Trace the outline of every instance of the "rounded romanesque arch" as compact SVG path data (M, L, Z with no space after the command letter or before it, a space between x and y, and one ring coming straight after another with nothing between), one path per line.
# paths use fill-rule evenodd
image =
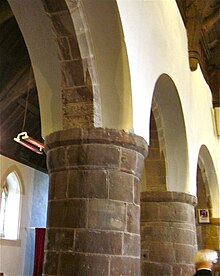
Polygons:
M217 177L216 172L212 158L208 149L205 145L202 145L200 149L198 158L197 175L197 190L198 204L204 204L208 208L209 208L211 213L211 217L215 218L219 218L220 216L219 199L219 190ZM204 201L205 196L207 200L206 203Z
M32 2L27 0L23 1L10 0L9 2L24 37L30 55L38 91L41 115L42 133L44 137L54 131L76 127L104 127L129 130L132 126L131 97L130 79L126 51L116 3L113 1L107 5L103 1L96 2L96 8L89 0L78 1L60 0L56 1L40 0ZM110 29L106 33L106 28Z
M29 53L35 77L38 92L41 115L42 131L42 135L45 136L54 131L64 129L79 124L91 124L93 115L93 109L91 108L93 99L92 95L91 82L84 71L82 60L73 24L68 7L64 1L56 1L56 5L48 1L34 1L34 3L27 1L20 2L11 0L9 2L24 37ZM87 114L80 113L81 105L82 101L88 108ZM77 115L77 122L72 123L74 110ZM78 106L73 106L74 100L77 101ZM70 89L73 93L70 97Z
M188 173L188 152L187 141L184 118L181 105L180 99L175 85L171 78L166 74L162 74L157 80L154 88L149 127L150 125L149 134L150 138L148 155L145 161L145 169L143 173L141 184L142 184L142 192L149 191L189 192Z
M194 252L196 248L196 239L194 213L194 207L196 203L196 198L188 193L188 186L187 182L188 174L188 154L186 134L183 114L180 99L175 85L171 78L167 75L163 74L158 79L155 85L150 120L150 141L148 155L145 162L145 173L142 179L141 208L141 235L142 257L142 275L160 275L164 274L171 275L181 275L183 270L188 275L192 275L194 270ZM158 256L158 251L163 252L161 256Z
M196 217L196 225L197 239L198 249L202 249L207 248L215 250L219 252L220 248L219 247L220 235L219 237L220 229L220 221L219 192L217 176L212 157L208 149L205 145L202 145L199 151L197 169L197 205L195 209ZM215 274L215 270L218 275L219 268L217 264L212 268Z
M158 79L155 85L152 103L151 128L150 136L152 142L149 146L149 158L156 148L158 153L162 159L155 160L153 170L149 167L147 171L155 172L154 177L162 177L162 186L156 190L159 190L181 192L189 192L188 173L188 155L187 140L183 113L182 111L181 102L175 85L171 78L167 75L163 74ZM151 167L152 162L148 162Z

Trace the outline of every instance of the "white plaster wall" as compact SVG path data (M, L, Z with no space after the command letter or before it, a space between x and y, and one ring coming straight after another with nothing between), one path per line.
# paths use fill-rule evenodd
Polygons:
M46 187L48 178L47 174L37 171L34 169L5 157L0 154L0 172L1 186L5 178L11 171L15 170L22 183L23 193L21 199L21 215L20 226L19 241L8 241L0 238L0 272L4 272L4 276L11 275L25 275L24 272L25 262L29 262L27 259L26 252L27 240L28 232L33 230L28 228L32 226L39 227L44 227L41 225L31 224L33 212L32 212L34 188L38 181L44 181ZM25 274L30 276L31 274ZM45 214L42 215L44 218ZM44 224L47 222L45 220Z
M151 101L154 90L155 84L160 75L165 73L171 77L175 84L178 90L182 88L182 94L190 93L191 89L190 70L189 71L187 52L187 39L185 29L175 1L176 0L158 0L148 1L142 0L138 1L128 0L117 0L122 22L127 49L130 69L131 73L131 77L133 104L133 116L135 133L139 134L149 141L149 120L151 105Z
M202 145L206 146L212 159L214 168L206 168L209 169L211 174L213 169L216 174L217 178L217 182L218 187L213 187L216 183L210 179L210 183L211 191L215 190L217 194L212 194L213 213L213 217L220 217L220 151L220 136L217 136L215 127L214 118L214 112L212 106L212 101L211 94L209 88L204 79L201 71L199 66L196 72L192 72L192 92L194 96L192 102L192 109L188 112L193 112L193 119L191 119L190 113L188 113L187 120L188 140L190 141L188 146L190 154L189 164L192 169L191 173L192 177L196 177L196 170L193 170L197 163L199 151ZM194 194L196 191L193 185L194 191L193 189ZM213 164L206 164L211 166Z
M149 120L152 96L154 92L154 88L156 81L161 74L165 73L169 75L175 84L177 88L182 106L186 128L189 157L189 182L184 186L189 188L188 192L196 195L196 172L199 150L202 144L206 145L210 152L218 178L218 182L220 182L220 161L219 157L220 149L220 139L216 137L213 129L211 93L202 76L200 69L193 73L189 70L188 57L187 38L185 29L175 0L154 0L150 1L140 0L117 0L124 32L128 55L131 77L133 104L133 115L134 129L135 133L142 136L149 142Z

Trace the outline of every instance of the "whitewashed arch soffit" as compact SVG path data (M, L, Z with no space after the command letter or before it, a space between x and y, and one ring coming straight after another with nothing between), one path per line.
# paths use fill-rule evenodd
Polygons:
M167 187L168 191L186 192L190 192L189 182L188 180L189 176L188 159L188 149L186 132L184 118L181 103L177 89L172 79L166 74L162 74L157 80L154 89L153 96L153 100L157 105L160 118L161 126L163 130L164 140L164 148L166 164L166 169Z
M116 1L108 1L98 0L94 1L86 0L79 0L78 2L81 6L84 12L84 18L89 28L89 32L91 36L97 75L99 88L100 92L101 106L102 127L105 127L117 129L123 129L127 131L132 128L132 103L131 88L130 71L128 61L127 50L125 44L121 21Z
M82 122L86 125L94 122L93 104L93 96L91 86L91 81L87 71L86 66L81 57L75 31L69 10L64 0L52 1L42 1L40 0L32 2L27 0L22 1L10 0L9 2L24 37L29 53L35 77L38 92L41 116L42 134L44 136L54 131L76 126L74 124L76 115L81 116L77 123ZM85 94L86 101L73 107L73 93L77 94L80 86L80 92ZM83 105L87 105L90 114L80 113L84 110Z
M90 1L81 1L59 0L55 1L44 0L30 1L26 0L22 1L8 0L25 40L31 60L38 90L41 116L42 136L45 136L54 131L73 127L97 127L122 128L126 130L130 129L132 125L131 96L130 80L126 50L124 42L116 3L112 1L107 3L102 1L96 1L96 9ZM81 103L73 103L68 89L77 89L85 86L86 94ZM63 96L63 90L67 91L66 96ZM108 17L109 9L112 11ZM106 27L110 28L107 32Z
M32 65L35 79L37 87L40 107L42 132L42 136L45 136L49 133L62 128L62 113L60 89L61 77L57 52L57 48L52 31L52 26L48 16L45 12L41 1L33 1L23 0L25 1L8 0L10 5L23 36L28 50Z
M207 180L208 187L210 192L212 207L212 213L213 217L218 218L220 217L220 211L219 200L220 200L219 196L220 192L219 189L217 176L216 171L213 160L210 153L208 149L204 144L200 148L198 156L198 163L199 167L204 169L205 176Z

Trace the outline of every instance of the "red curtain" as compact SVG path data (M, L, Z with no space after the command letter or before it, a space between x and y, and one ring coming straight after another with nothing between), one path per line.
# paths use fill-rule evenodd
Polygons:
M34 267L33 276L42 276L43 267L44 255L44 249L45 235L46 229L44 228L36 228L35 231L35 248L34 263Z

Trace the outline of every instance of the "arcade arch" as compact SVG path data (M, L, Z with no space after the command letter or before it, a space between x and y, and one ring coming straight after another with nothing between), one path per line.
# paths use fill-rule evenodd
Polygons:
M171 78L167 74L162 74L158 79L155 85L152 103L151 123L150 132L151 138L149 148L149 159L153 151L155 137L158 144L157 150L160 155L155 170L149 166L153 164L148 159L147 171L155 172L155 179L163 175L163 190L181 192L189 192L188 173L188 150L184 119L180 99L175 85ZM143 191L146 190L142 181L142 187ZM147 172L145 172L145 180Z
M42 132L43 138L54 131L77 127L103 127L130 130L132 126L131 89L128 62L117 5L114 1L108 4L108 13L106 10L106 6L102 1L96 2L96 7L89 1L66 1L58 0L55 5L48 1L37 0L32 3L26 0L21 3L14 0L9 0L10 5L22 32L28 49L35 77L39 98L41 116ZM99 24L102 15L103 27ZM106 27L111 29L106 33Z
M209 191L207 195L209 195L211 200L210 203L212 207L211 213L213 218L219 218L220 214L219 201L219 192L218 181L215 168L213 163L212 158L208 149L205 145L202 145L199 152L198 163L198 167L200 168L202 175L204 183L206 183L207 187ZM199 188L199 184L197 181L197 194L198 196Z
M218 186L217 177L211 155L208 149L205 145L202 145L199 152L197 170L197 195L198 203L196 207L197 239L199 249L206 248L217 250L219 249L219 229L220 231L219 222L219 191ZM208 216L204 217L200 214L204 209L207 215Z
M149 153L146 159L144 175L142 179L141 208L141 223L142 275L156 275L165 273L168 275L180 275L183 270L189 275L193 274L194 266L192 262L196 245L196 239L194 215L194 207L196 203L196 199L188 193L189 189L188 185L188 150L184 119L180 99L175 85L171 78L166 74L162 74L158 79L155 86L152 102L150 129L150 138ZM158 257L158 251L163 252L163 256ZM188 253L184 256L183 251ZM182 258L178 258L181 254Z

